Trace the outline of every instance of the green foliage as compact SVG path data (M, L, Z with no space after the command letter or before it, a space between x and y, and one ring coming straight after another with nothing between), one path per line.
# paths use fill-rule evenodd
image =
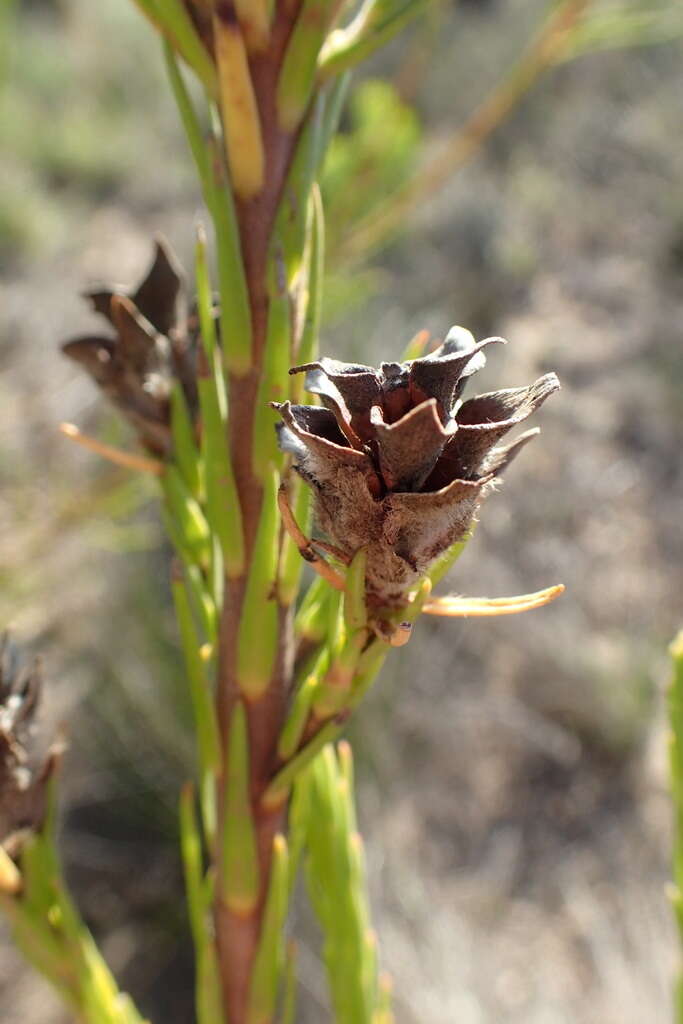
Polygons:
M199 456L194 433L186 400L179 382L176 382L171 395L171 425L175 458L185 483L193 497L200 500L202 495L201 470Z
M247 578L245 604L239 627L237 656L239 684L244 694L253 699L264 693L267 689L277 654L278 609L272 598L276 582L278 559L278 544L279 526L276 494L277 486L276 474L273 470L266 482L255 544L254 554Z
M382 289L384 274L375 267L356 267L352 275L335 272L345 240L373 209L409 181L417 163L421 137L419 120L414 109L402 100L394 87L387 80L371 79L360 83L352 92L342 131L332 139L323 168L321 187L326 213L328 263L330 270L325 279L324 321L330 325L340 319L347 320Z
M89 932L80 918L66 890L61 874L54 836L54 806L51 807L42 829L29 838L21 853L19 890L15 892L6 892L0 883L0 906L9 920L15 940L28 960L48 979L76 1015L90 1024L144 1024L129 997L119 991ZM0 846L0 875L6 854ZM54 790L51 786L50 802L54 802Z
M242 524L231 461L226 438L226 405L225 386L219 356L212 350L208 355L208 374L198 380L199 403L203 419L202 447L202 466L205 491L205 513L222 554L222 562L229 577L239 576L244 564L244 549Z
M572 35L571 41L562 56L562 60L570 60L587 53L622 48L645 46L673 41L683 36L683 9L677 0L608 0L610 2L592 4Z
M185 877L188 911L196 956L196 998L197 1024L221 1024L223 1018L215 948L212 941L209 920L213 895L212 879L204 873L201 836L195 812L193 788L188 784L181 793L180 812L181 850Z
M343 235L381 200L406 181L415 167L421 135L418 118L413 108L403 102L391 84L383 80L371 79L360 84L352 95L349 107L349 127L332 140L325 163L321 184L328 227L328 246L334 259L334 252Z
M205 831L208 837L213 838L216 826L215 813L215 776L220 767L220 743L213 699L213 690L210 674L210 667L202 656L200 643L185 583L181 577L172 582L173 595L193 708L195 729L199 758L199 773L201 785L203 818Z
M429 8L431 0L364 0L354 18L348 26L331 33L323 49L320 59L320 71L323 76L333 75L354 66L392 39L401 29Z
M305 818L306 827L305 875L311 900L324 933L323 955L337 1024L378 1024L380 1011L387 1013L379 984L376 939L371 927L367 896L363 845L357 827L353 793L352 757L348 743L336 748L329 744L296 782L294 815Z
M669 742L669 759L671 786L674 809L674 838L673 883L670 894L679 934L679 940L683 950L683 631L681 631L671 645L670 650L673 663L673 674L668 697L668 707L671 732ZM683 967L679 967L676 984L675 1001L675 1019L678 1024L683 1024ZM683 951L679 955L679 960L683 960Z
M221 897L225 904L239 914L247 914L252 911L258 900L260 880L256 841L249 792L249 742L244 704L239 700L233 711L228 741L227 768L223 782L223 834L220 876Z
M289 854L285 837L278 834L273 839L273 859L261 934L253 971L249 1002L248 1024L270 1024L274 1016L284 964L284 949L283 930L287 913L289 889Z
M281 126L287 131L294 130L302 119L313 92L317 67L318 54L325 38L328 23L333 13L333 6L329 0L303 0L300 16L289 41L278 84L277 99L278 115Z

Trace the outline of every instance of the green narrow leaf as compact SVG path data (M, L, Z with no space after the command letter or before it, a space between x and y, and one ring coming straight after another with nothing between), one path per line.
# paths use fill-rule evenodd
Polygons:
M279 524L277 504L277 475L273 470L265 480L262 503L252 562L248 575L243 608L238 634L237 666L239 686L248 699L254 700L262 696L269 685L277 654L279 609L274 598L277 572Z
M284 761L288 761L294 754L299 746L310 712L313 699L318 687L321 676L326 671L329 664L329 649L324 647L316 659L311 671L304 679L295 694L288 712L287 718L278 742L278 755Z
M669 894L679 933L679 962L675 991L675 1011L677 1024L683 1024L683 820L683 630L681 630L670 647L673 672L668 694L668 709L670 729L669 750L670 779L674 808L673 867L673 882Z
M320 875L321 879L327 876L335 879L335 887L342 881L349 881L341 877L347 873L345 841L347 837L343 834L343 817L338 784L338 771L334 745L330 743L326 745L311 768L311 775L313 782L311 797L311 813L313 822L320 820L325 822L325 828L309 832L309 844L319 858ZM330 907L334 901L332 890L328 890L330 898Z
M211 595L215 606L219 614L223 606L223 602L225 579L225 571L223 555L219 537L214 530L212 538L212 558L210 578Z
M211 186L209 157L204 141L204 135L175 57L173 50L168 41L164 40L163 47L164 56L167 72L189 146L196 165L203 191L206 200Z
M375 1024L375 1014L378 1001L378 947L377 936L373 929L368 925L369 916L366 911L366 928L362 940L362 961L361 978L366 1010L370 1023ZM362 881L363 891L368 887L364 873Z
M197 297L197 306L200 324L200 330L203 349L211 366L213 362L217 344L216 331L213 308L213 297L207 255L206 235L203 225L199 223L196 230L195 259L195 274Z
M177 554L185 565L194 565L194 555L186 543L184 538L170 512L163 502L160 509L161 520L163 524L165 533L169 538Z
M336 133L351 79L351 72L344 72L326 86L324 91L326 100L321 130L319 136L317 159L317 169L319 170L324 160L329 144Z
M288 397L291 344L290 304L284 265L281 256L276 254L271 258L268 271L269 286L268 321L266 341L254 415L252 442L252 465L255 476L264 483L272 473L273 467L280 468L283 462L283 456L278 446L274 415L270 403L283 401Z
M180 384L177 380L171 393L171 426L175 461L186 484L193 496L197 499L201 499L201 489L199 465L199 454L186 400Z
M55 902L54 869L48 840L41 834L36 834L29 837L22 849L21 862L21 870L24 881L24 892L22 898L24 904L31 915L38 919L46 919Z
M164 51L168 73L187 139L197 167L206 203L212 217L216 241L220 300L221 339L228 368L238 375L245 373L251 365L251 314L237 222L231 188L223 167L220 120L215 116L213 120L215 137L207 144L191 100L171 48L166 43ZM203 249L198 256L198 287L200 303L200 318L203 310L202 331L205 346L212 347L211 342L215 336L215 328L209 326L209 319L213 324L213 318L206 315L207 306L206 293L201 294L202 259L206 263ZM209 309L212 304L209 292Z
M285 532L282 539L282 544L278 580L278 598L283 607L289 607L294 603L299 593L301 576L303 569L304 561L297 546L289 535ZM298 476L289 483L290 499L294 517L305 533L309 522L310 504L310 490Z
M259 871L256 838L249 793L249 747L245 707L239 700L232 710L229 734L226 777L224 781L223 835L220 872L222 899L232 912L239 914L252 913L258 901L259 891Z
M311 191L319 164L319 156L324 119L325 101L324 95L320 93L307 119L296 145L293 161L287 176L277 215L275 234L281 241L288 282L291 286L302 264L306 241Z
M206 674L206 667L200 652L200 642L196 629L184 582L180 577L172 580L172 592L190 689L193 708L202 775L217 772L220 768L221 759L219 730L215 712L211 683Z
M615 49L650 46L675 40L683 36L683 21L679 5L675 3L654 4L649 0L640 3L617 5L601 10L598 6L594 13L589 8L569 34L565 47L555 57L556 64L573 60L585 54Z
M318 688L313 701L313 714L321 721L336 716L346 708L349 702L361 652L367 640L367 631L363 629L349 631L347 635L341 635L337 653L333 655L330 665Z
M207 50L198 35L193 22L182 0L165 0L156 6L156 16L170 36L171 41L182 57L197 75L209 95L215 97L218 93L216 70Z
M115 981L95 945L90 934L78 915L63 884L51 828L46 819L42 831L29 839L22 852L24 887L20 901L10 902L0 898L3 908L9 911L15 939L29 961L48 978L74 1012L90 1020L107 1024L143 1024L131 1000L118 991Z
M174 527L193 563L205 569L210 566L210 533L208 524L198 503L189 490L176 467L172 465L167 465L161 483L167 510L173 523Z
M269 785L265 791L262 799L265 807L272 808L276 807L286 800L294 780L311 762L327 743L336 738L342 727L335 721L326 723L304 748L282 768Z
M675 810L674 861L674 879L678 889L683 888L683 629L670 646L670 652L672 659L673 674L668 694L668 710L671 733L669 743L669 761L671 777L671 785ZM683 942L683 931L680 940Z
M472 537L477 523L473 520L464 539L458 542L437 558L430 568L429 575L433 586L440 582L453 566L463 552L467 543Z
M203 574L196 565L184 563L189 591L194 609L203 628L206 640L209 644L214 645L216 641L218 623L216 605L211 594L208 589Z
M320 189L314 185L309 202L310 237L308 251L308 278L307 285L308 295L302 333L297 354L297 362L302 363L314 361L317 355L318 341L322 308L322 294L324 279L324 214ZM293 377L293 401L300 400L303 390L303 378L300 374Z
M357 991L357 1000L365 1015L364 1020L371 1021L377 998L377 974L378 956L376 936L370 925L370 918L363 842L359 833L344 833L344 873L348 879L346 921L343 931L347 946L350 952L348 969L351 983Z
M349 830L353 832L357 831L357 824L354 799L354 790L355 784L354 773L353 754L351 746L349 742L345 740L341 740L337 746L337 754L340 776L345 781L346 787L346 799L347 803L346 814L349 825Z
M289 40L277 87L277 109L280 126L286 132L292 132L297 128L311 100L316 75L318 56L328 28L328 23L334 12L334 6L330 0L303 0L295 26Z
M374 682L391 648L381 640L377 639L365 650L359 659L354 678L348 705L350 709L355 709L360 703Z
M73 989L73 983L65 969L65 952L63 938L56 928L52 926L46 914L39 915L34 913L27 899L30 889L26 886L24 890L25 895L20 899L0 895L0 907L6 916L11 927L13 939L29 962L55 985L63 998L73 1005L77 1005L77 994Z
M221 995L218 975L216 952L212 938L212 932L207 919L209 904L204 878L201 841L194 808L194 796L192 786L188 784L181 791L180 816L181 849L187 897L188 913L196 957L195 1001L198 1024L221 1024L223 1019Z
M206 495L206 514L212 529L220 542L226 576L236 578L243 574L245 558L242 518L227 439L227 428L222 408L225 402L223 377L218 360L218 350L214 350L213 364L207 375L198 377L198 390L202 421L202 454L203 472Z
M289 890L291 895L294 889L302 855L306 845L310 820L310 788L307 779L309 773L305 771L297 778L293 787L291 799L288 810L290 865Z
M303 599L295 620L295 632L298 638L308 640L312 646L323 642L327 634L330 611L330 604L334 603L337 608L340 596L322 577L316 576L309 586Z
M252 336L251 313L237 220L232 192L227 174L224 167L220 122L216 115L213 119L214 135L214 150L211 161L212 179L209 184L207 203L212 215L216 240L218 279L220 299L220 327L221 343L227 369L237 377L245 375L252 366Z
M274 1016L283 964L283 930L287 911L289 890L289 861L287 843L284 836L277 834L273 840L271 872L258 949L252 973L247 1024L272 1024Z
M362 547L356 552L346 572L344 598L344 620L349 630L362 630L367 624L366 591L366 575L367 553L366 548Z
M349 26L332 32L322 50L319 60L319 73L325 79L347 70L365 59L377 49L384 45L408 24L427 9L431 0L366 0Z
M338 765L335 765L333 785L336 791L334 795L336 810L337 831L349 840L356 831L352 826L355 816L355 809L352 802L352 795L349 790L347 780L340 774ZM339 855L345 865L343 871L351 876L351 871L348 865L349 857L346 849L339 851Z
M330 744L308 769L296 789L302 785L308 789L308 819L314 827L309 828L306 873L309 892L325 936L323 952L336 1021L340 1024L378 1024L375 1015L379 1008L376 939L370 925L362 844L355 828L356 815L351 789L350 753L343 748L336 754Z
M194 805L194 791L192 785L188 783L181 790L179 813L181 848L187 895L188 916L196 950L200 949L206 938L206 927L205 916L207 909L204 897L202 857L202 849Z

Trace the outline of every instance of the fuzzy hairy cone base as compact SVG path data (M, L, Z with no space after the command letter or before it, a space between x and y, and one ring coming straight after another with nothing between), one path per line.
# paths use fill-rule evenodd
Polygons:
M115 337L94 335L74 338L62 346L63 353L83 367L103 392L131 423L145 447L157 456L166 457L171 448L170 395L175 379L180 380L191 415L195 416L197 407L196 374L197 325L195 317L188 317L181 271L166 242L157 239L154 257L148 273L135 291L129 295L121 288L93 290L85 293L94 310L106 319L115 331Z
M546 374L530 386L487 393L463 402L461 397L468 379L485 364L484 348L503 339L487 339L477 344L463 328L453 328L444 343L430 355L405 363L385 363L378 369L326 359L291 370L306 373L306 389L319 397L324 407L277 405L283 420L278 429L281 448L293 455L295 468L312 488L316 534L330 541L350 560L361 546L367 550L366 582L369 601L383 608L401 607L409 591L439 555L464 538L484 496L510 462L538 430L527 431L510 444L498 444L506 433L533 413L560 386L555 374Z

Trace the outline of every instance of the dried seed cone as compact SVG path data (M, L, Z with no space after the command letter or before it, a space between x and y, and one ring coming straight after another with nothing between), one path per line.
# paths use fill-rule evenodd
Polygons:
M367 547L367 589L370 602L380 607L398 607L405 603L407 592L443 552L465 536L485 494L521 448L539 429L529 430L507 445L499 443L507 432L530 416L560 384L554 373L546 374L530 386L485 393L464 402L461 397L468 379L485 365L484 348L504 341L495 337L476 343L470 333L455 326L441 346L427 356L403 363L383 363L379 369L328 359L294 368L291 373L306 372L305 388L320 399L324 407L278 405L283 421L278 428L281 448L294 456L294 466L313 489L316 530L350 559L360 547Z
M64 354L82 365L98 386L132 424L144 446L155 455L167 457L171 449L170 396L175 379L180 380L191 414L197 413L196 358L198 324L195 317L188 317L181 272L168 246L160 240L156 242L154 258L148 273L135 291L129 295L122 289L101 289L85 293L95 311L106 318L115 331L114 337L96 335L73 338L62 346Z
M37 664L30 669L21 670L6 637L0 639L0 846L12 857L17 856L26 835L40 828L46 812L47 784L55 766L58 753L56 747L42 757L37 754L33 740L33 723L42 687L42 678Z

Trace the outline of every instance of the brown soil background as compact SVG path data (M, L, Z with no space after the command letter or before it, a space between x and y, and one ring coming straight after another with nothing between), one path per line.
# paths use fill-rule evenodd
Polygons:
M564 386L535 419L544 429L482 511L480 526L450 583L460 593L495 596L529 591L562 580L568 592L556 605L521 618L469 622L423 621L407 649L395 654L351 731L358 756L360 816L367 843L373 907L385 966L394 975L398 1024L647 1024L668 1019L676 943L664 888L669 874L670 810L666 787L663 698L668 671L666 645L682 622L683 152L680 145L683 84L680 42L586 56L547 75L462 173L425 202L401 239L373 259L372 270L339 269L331 288L368 291L365 302L338 308L320 340L324 353L366 361L395 358L412 332L424 326L442 336L453 321L511 342L493 354L476 390L522 384L553 368ZM125 432L58 350L58 341L94 327L77 294L95 279L133 281L144 268L155 231L169 236L189 268L198 195L150 34L123 0L21 4L0 100L5 139L0 217L0 621L48 662L47 718L68 723L71 749L65 766L63 848L73 889L114 970L154 1021L191 1022L191 968L175 850L175 794L189 764L188 715L169 605L167 563L151 488L72 449L55 431L60 419L124 442ZM424 155L453 133L513 59L544 6L535 0L447 6L436 35L393 47L371 71L399 79L427 49L413 97L424 131ZM66 1018L42 982L25 969L3 933L0 948L0 1020L57 1024ZM329 1020L315 929L301 909L301 1022Z

